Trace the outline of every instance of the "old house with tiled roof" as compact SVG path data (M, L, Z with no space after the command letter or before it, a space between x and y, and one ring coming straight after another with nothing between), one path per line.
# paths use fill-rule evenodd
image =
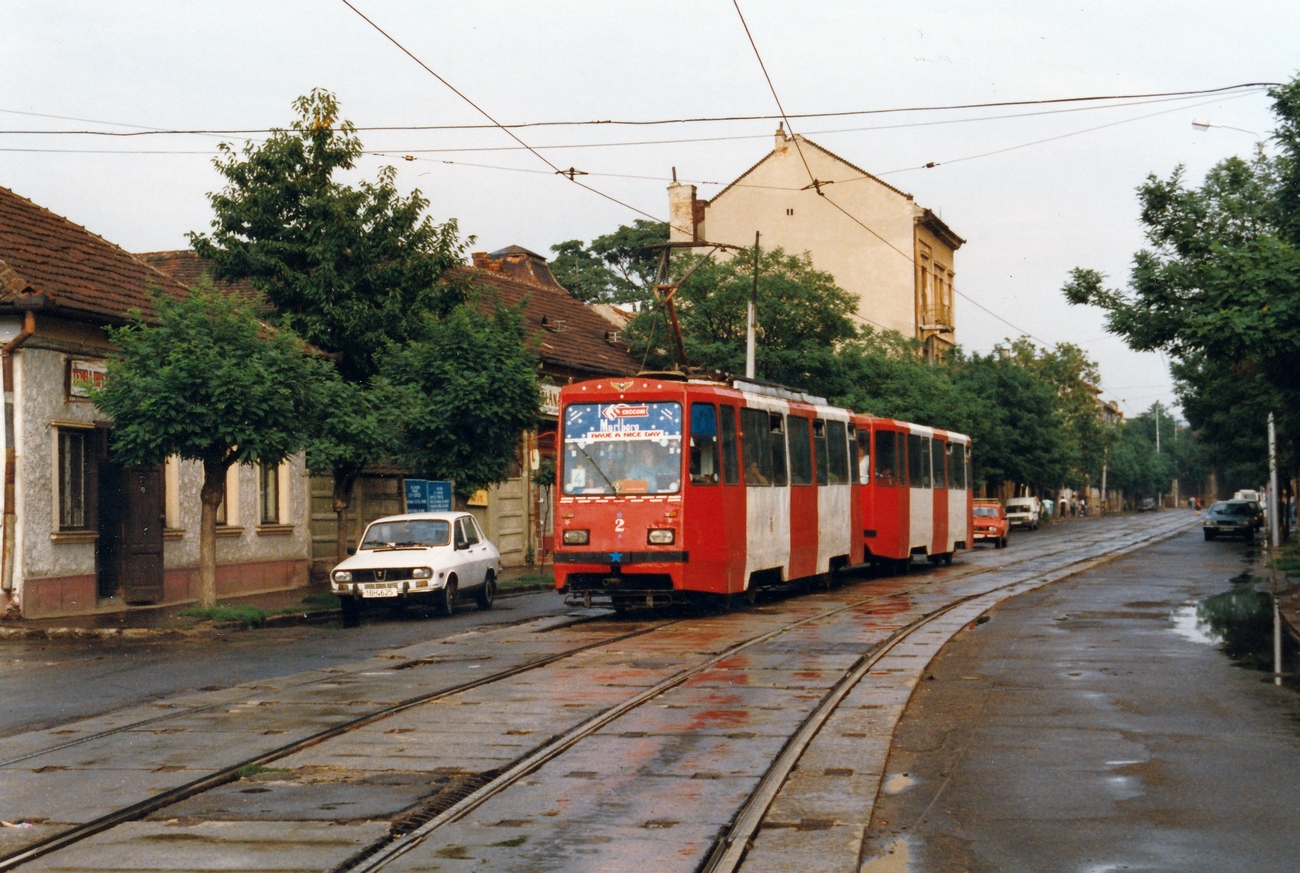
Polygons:
M837 284L858 299L857 314L860 322L922 340L931 351L941 351L955 344L954 308L955 252L965 242L933 211L918 205L909 195L802 136L790 136L778 128L773 150L707 202L696 197L696 186L675 182L668 187L672 242L705 241L752 247L757 230L764 250L780 247L790 254L810 253L814 268L833 274Z
M132 605L191 601L197 580L200 466L173 458L159 467L125 467L112 458L108 437L111 424L89 398L87 389L103 378L103 360L111 349L103 327L127 323L131 309L152 316L151 289L183 295L186 286L100 237L5 188L0 188L0 347L5 402L3 524L0 564L0 613L18 611L29 617L109 611ZM301 455L271 469L232 467L218 537L218 595L291 588L306 583L310 540L307 519L307 480Z
M524 434L515 467L508 481L475 495L468 504L501 554L503 566L515 566L538 562L549 552L551 529L549 492L533 483L532 474L543 457L553 457L560 385L603 376L633 375L640 369L615 327L590 308L575 300L555 279L544 257L516 245L493 252L475 252L471 264L455 270L486 300L495 299L507 306L523 306L523 315L533 337L545 399L543 421L537 431ZM369 520L404 511L401 469L386 466L369 468L358 480L349 517L349 542L357 541ZM337 517L332 508L332 481L319 476L312 479L312 535L314 564L318 570L329 569L336 555ZM149 253L140 257L177 278L191 283L205 272L201 260L191 251Z

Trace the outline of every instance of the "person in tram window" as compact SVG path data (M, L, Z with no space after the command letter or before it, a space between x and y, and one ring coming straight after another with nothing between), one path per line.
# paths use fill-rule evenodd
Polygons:
M753 485L766 485L770 482L761 474L757 460L751 459L746 469L745 478L746 484Z

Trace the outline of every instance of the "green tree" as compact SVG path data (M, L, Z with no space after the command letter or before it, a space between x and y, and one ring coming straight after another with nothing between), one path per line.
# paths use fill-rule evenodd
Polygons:
M408 468L438 479L455 479L458 493L465 495L508 477L517 458L520 432L537 425L541 399L536 380L536 360L530 349L526 326L519 311L498 306L489 314L469 304L460 306L443 319L430 318L423 340L394 347L380 365L387 382L404 387L407 396L401 407L405 426L395 456Z
M295 331L328 355L339 376L323 389L332 411L321 419L307 444L310 468L333 476L333 505L338 518L337 557L345 557L347 513L355 480L366 465L411 455L412 437L402 431L413 426L427 439L431 420L455 433L466 429L462 421L441 415L416 421L401 411L427 411L437 388L426 374L387 365L394 354L426 362L438 356L427 344L447 341L441 323L465 324L460 308L477 297L465 274L453 270L462 262L465 247L454 219L437 225L425 214L430 202L417 190L404 197L397 191L393 167L382 168L376 181L346 185L337 176L354 169L363 147L352 123L340 119L338 103L330 93L317 90L293 103L299 116L288 130L276 130L265 142L236 151L227 145L215 163L227 186L210 197L215 215L210 235L191 234L193 248L212 265L217 279L245 279L264 292L273 308L266 317ZM465 360L461 384L477 386L480 409L496 409L496 388L480 376L492 364L484 360ZM500 470L499 465L471 463L463 453L454 455L468 466L453 467L446 456L436 467L465 487L482 479L483 469ZM508 450L505 445L480 443L472 448L493 458ZM456 416L476 416L469 401L456 406ZM481 329L508 328L507 321L491 318ZM536 413L536 400L510 421Z
M816 386L822 392L830 379L842 382L836 356L838 346L857 337L851 318L857 301L836 285L831 274L813 269L809 255L786 255L780 248L761 252L756 306L757 318L756 370L758 377L798 387ZM682 255L674 261L674 274L680 276L691 273L676 294L675 301L689 363L725 372L744 373L747 307L753 284L753 249L746 249L724 260ZM649 365L667 367L674 359L669 322L659 306L644 308L628 327L625 336L633 349L648 348Z
M667 223L637 219L630 225L622 225L614 232L597 237L587 247L579 240L564 241L550 247L555 256L550 265L553 275L574 296L584 303L647 304L652 298L652 287L657 268L659 251L654 247L668 242L669 232Z
M1093 270L1075 269L1063 290L1070 303L1098 305L1107 311L1107 328L1138 350L1164 350L1183 364L1179 389L1193 425L1231 421L1262 434L1264 418L1248 423L1236 418L1232 393L1222 391L1221 379L1234 378L1244 385L1261 378L1269 389L1252 388L1253 396L1272 393L1278 415L1300 404L1300 250L1300 78L1270 92L1279 124L1272 138L1281 152L1273 157L1261 147L1251 159L1229 158L1212 168L1199 188L1187 187L1181 166L1163 180L1152 174L1138 190L1147 248L1136 253L1127 291L1105 287L1105 277ZM1300 453L1300 432L1293 425L1278 433L1292 459ZM1205 434L1217 441L1225 432L1216 427ZM1257 452L1249 460L1263 460Z
M204 279L182 300L156 293L157 323L146 323L137 310L128 325L107 331L117 350L109 356L105 387L93 395L97 404L113 418L112 441L114 454L127 464L156 465L173 455L202 463L204 476L201 493L199 605L216 606L216 518L229 466L236 463L277 464L301 447L315 410L315 390L324 369L290 329L270 330L257 318L258 301L221 293Z

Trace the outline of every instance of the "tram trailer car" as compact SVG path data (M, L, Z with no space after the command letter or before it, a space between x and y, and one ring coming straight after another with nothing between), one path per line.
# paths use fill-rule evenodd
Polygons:
M556 542L554 555L556 584L568 603L660 606L694 597L752 596L755 589L818 576L867 561L900 563L916 551L941 557L971 542L967 438L900 422L856 415L805 393L744 379L728 382L640 376L572 384L561 389L561 446L555 493ZM891 433L904 465L877 489L871 454L875 429ZM952 494L912 496L913 490L933 490L935 456L946 464L949 444L962 464L961 489ZM917 488L908 488L906 453L913 434L927 446L942 440L940 455L925 454L927 477L916 476ZM932 516L937 507L946 510L941 521Z

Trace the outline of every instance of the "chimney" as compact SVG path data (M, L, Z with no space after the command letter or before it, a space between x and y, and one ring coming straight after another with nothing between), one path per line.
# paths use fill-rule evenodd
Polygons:
M783 128L783 122L778 125L778 129L775 133L775 143L774 148L776 152L783 153L786 149L789 141Z
M696 198L696 186L673 181L668 187L670 238L670 242L693 242L699 240L699 213L702 213L701 204Z

